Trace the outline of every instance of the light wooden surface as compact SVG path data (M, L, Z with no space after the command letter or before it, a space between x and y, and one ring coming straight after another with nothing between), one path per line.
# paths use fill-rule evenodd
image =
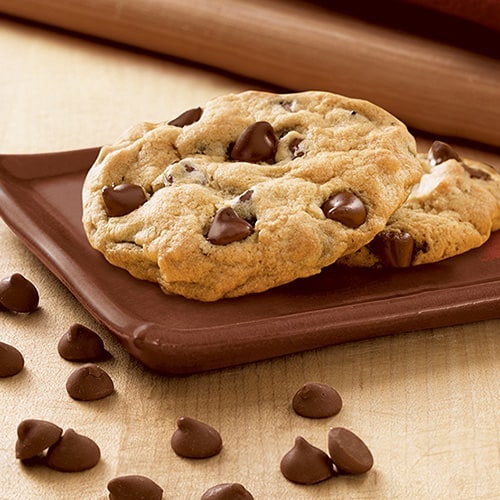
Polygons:
M55 277L32 256L4 223L0 221L0 268L2 277L20 271L37 285L41 298L40 309L29 317L0 313L0 340L16 346L26 357L25 371L10 379L0 379L0 499L105 499L107 482L117 475L146 474L163 487L166 499L197 499L209 487L221 482L241 482L258 499L358 498L363 499L496 498L500 496L498 441L500 320L405 334L343 345L255 364L183 378L162 377L147 372L101 329ZM0 18L0 44L3 64L0 74L0 150L5 153L26 153L72 149L98 145L115 139L128 125L145 120L164 120L217 94L248 89L251 84L168 60L112 47ZM287 481L279 472L279 461L299 434L326 451L326 434L331 426L347 426L363 438L375 456L375 468L363 477L340 477L314 486L298 486ZM43 418L93 438L101 446L102 460L96 468L83 473L65 474L38 467L24 467L13 458L17 426L24 418ZM71 400L64 389L65 380L76 366L59 358L55 347L60 337L73 322L81 322L101 333L114 359L101 364L114 379L117 394L96 403L81 403ZM178 416L189 415L211 424L221 432L225 447L220 455L204 462L179 459L168 444ZM296 416L289 407L293 394L304 382L319 381L335 386L344 399L344 409L335 418L313 421Z

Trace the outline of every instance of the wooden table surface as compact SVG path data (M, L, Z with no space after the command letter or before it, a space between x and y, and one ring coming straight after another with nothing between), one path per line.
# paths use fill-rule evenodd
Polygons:
M500 320L409 333L341 345L244 366L180 378L153 375L123 351L116 341L89 315L58 280L24 246L0 220L0 262L1 278L19 271L35 283L40 293L40 310L30 315L0 314L0 340L16 346L23 354L27 365L18 376L0 380L0 499L107 499L107 482L118 475L141 474L150 477L164 489L164 499L197 499L209 487L222 482L240 482L258 499L359 498L367 499L500 498L498 437ZM169 59L102 43L0 17L0 44L3 64L0 74L0 149L2 153L31 153L83 148L111 142L132 123L168 119L221 93L256 88L256 84ZM374 469L360 477L340 477L312 486L300 486L287 481L280 472L279 462L299 435L325 451L329 427L346 426L364 439L376 457ZM16 461L14 451L17 425L26 418L42 418L90 437L101 447L102 459L96 468L80 473L61 473L38 466L28 467ZM114 358L101 364L115 381L116 393L107 399L90 403L75 402L65 392L65 380L76 366L60 358L55 347L61 335L76 321L100 333ZM196 461L178 458L169 446L176 419L184 414L209 423L220 431L225 445L220 455L207 460ZM321 420L309 420L295 415L290 406L293 394L304 383L314 381L330 384L341 393L345 406L337 416Z

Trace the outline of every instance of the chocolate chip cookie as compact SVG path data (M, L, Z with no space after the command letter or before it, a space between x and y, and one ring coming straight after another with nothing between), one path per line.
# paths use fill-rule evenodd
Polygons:
M377 235L372 242L353 254L340 259L341 263L353 266L377 266L404 267L440 261L478 247L488 240L491 232L500 228L500 174L495 168L480 162L463 158L447 144L436 140L432 145L427 155L419 155L426 171L402 207L393 214L384 230Z
M113 264L126 269L137 278L158 282L165 292L205 301L262 291L316 273L342 256L356 251L382 230L392 214L405 200L422 173L422 166L417 158L415 141L401 122L374 104L324 92L313 91L281 95L265 92L250 91L213 98L202 108L190 109L171 121L154 124L144 123L129 130L116 143L103 148L88 174L83 187L83 224L90 243Z

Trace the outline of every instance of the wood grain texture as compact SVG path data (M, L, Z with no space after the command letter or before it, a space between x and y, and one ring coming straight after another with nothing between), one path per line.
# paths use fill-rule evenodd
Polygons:
M107 499L106 482L120 474L145 474L165 489L165 499L198 499L207 488L219 482L236 481L245 485L256 499L315 499L338 498L363 499L498 498L498 419L500 320L447 328L423 331L342 345L221 371L180 378L158 376L143 369L86 312L71 295L0 221L0 275L22 272L40 289L40 310L29 316L0 313L0 339L17 347L25 355L26 367L17 377L0 380L0 498L38 500ZM177 63L0 19L0 41L6 70L0 73L0 142L2 151L26 153L80 148L111 141L129 125L142 120L160 120L202 103L212 95L249 88L250 83ZM309 488L292 484L279 473L279 461L299 434L324 450L330 426L347 426L362 437L373 451L376 467L363 477L341 477ZM97 467L84 473L65 474L38 467L24 467L13 458L17 426L24 418L43 418L91 437L101 446L102 460ZM77 366L58 357L56 346L60 337L73 322L83 323L99 332L114 359L101 364L115 381L116 394L107 399L90 403L72 401L64 390L65 379ZM191 415L213 425L221 432L225 447L220 455L204 462L179 459L168 445L178 416ZM315 421L296 416L290 409L292 395L304 382L317 381L333 385L343 397L344 407L335 418Z
M0 0L0 11L14 15L194 61L283 87L298 90L315 88L367 99L389 110L411 126L443 136L455 136L500 146L500 63L498 59L424 37L360 20L324 6L329 3L279 0L214 0L210 1L160 0L25 0L20 2Z

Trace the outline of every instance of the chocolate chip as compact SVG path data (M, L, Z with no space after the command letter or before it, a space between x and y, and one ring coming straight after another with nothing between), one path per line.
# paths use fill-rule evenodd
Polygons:
M390 231L383 231L375 236L369 246L371 250L380 260L385 266L392 267L407 267L411 265L415 243L413 238L408 232Z
M33 312L37 309L39 302L39 295L37 290L32 283L19 273L15 273L9 277L4 278L0 282L0 303L5 310L18 313L29 313Z
M98 334L81 324L74 323L60 339L57 347L59 355L64 359L71 361L78 361L82 362L95 361L103 361L111 357L110 353L104 348L104 343Z
M253 495L242 485L238 483L223 483L214 486L210 488L202 495L201 500L253 500Z
M371 469L374 462L372 454L364 442L356 435L347 429L340 427L330 429L328 436L328 449L333 462L337 468L339 472L349 474L361 474Z
M357 196L350 192L345 191L334 194L322 205L322 210L327 218L340 222L350 228L357 228L366 221L367 212L364 204Z
M292 154L292 159L293 159L304 156L305 152L300 149L300 144L302 143L302 139L300 138L296 138L291 141L289 145L289 149Z
M97 444L91 439L77 433L72 429L67 429L60 439L47 450L47 465L53 469L64 472L77 472L89 469L95 466L100 461L100 450Z
M45 450L56 443L60 438L63 432L61 428L54 424L44 420L32 419L28 419L21 422L17 429L18 438L15 447L16 458L22 460L26 460L39 455Z
M199 107L190 109L182 113L174 119L168 122L168 125L179 127L183 127L191 124L197 122L201 118L203 110Z
M279 105L280 104L286 111L292 112L293 110L293 101L280 101Z
M328 385L320 383L306 383L295 394L292 401L292 407L297 414L305 417L314 418L324 418L333 416L339 413L342 407L342 400L339 394L335 389Z
M254 191L252 189L248 189L239 196L239 201L243 203L249 201L250 201Z
M6 343L0 342L0 378L9 377L13 376L19 373L23 369L24 365L24 359L21 353L14 347Z
M487 181L491 180L491 177L489 173L483 170L477 168L471 167L462 161L462 166L471 178L479 179Z
M450 145L444 142L438 141L434 141L430 148L428 152L428 160L431 166L435 166L446 161L450 159L460 160L460 157Z
M230 154L232 160L254 163L263 162L273 163L278 144L271 124L264 121L259 121L246 128L241 134L232 148Z
M238 216L236 212L230 207L224 207L216 213L207 235L207 239L214 245L224 245L245 239L254 232L252 225L242 218Z
M207 458L218 454L222 448L222 440L218 431L209 425L190 417L185 416L180 418L176 421L178 427L171 437L171 446L174 452L178 455L185 458Z
M72 373L67 380L66 385L66 389L68 393L73 399L83 401L92 401L101 399L111 395L114 391L114 385L112 380L108 374L101 368L94 364L90 363L84 365Z
M125 215L133 211L146 202L147 198L142 187L135 184L122 183L118 185L106 186L101 190L106 212L109 217L116 217Z
M323 451L307 442L304 438L299 436L295 441L294 447L284 455L280 463L280 469L285 478L293 482L301 484L314 484L330 478L334 476L334 471L332 462L329 456Z
M108 482L107 488L110 493L108 498L111 500L138 500L142 499L147 500L161 500L163 496L163 489L153 481L147 477L140 475L128 475L117 477Z

